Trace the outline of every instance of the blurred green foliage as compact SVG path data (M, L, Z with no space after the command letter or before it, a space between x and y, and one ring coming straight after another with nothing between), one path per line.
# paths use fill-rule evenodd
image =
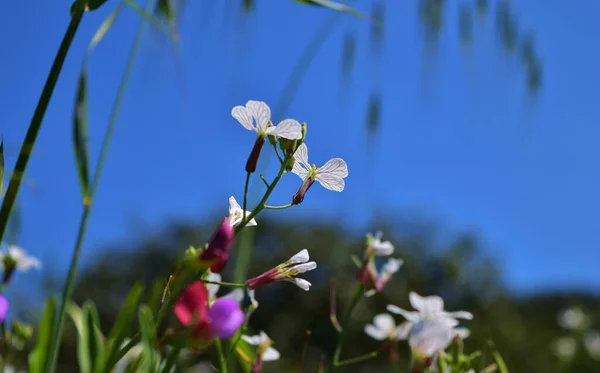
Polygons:
M408 292L412 290L424 295L439 294L445 299L448 310L469 310L475 314L475 320L465 323L474 333L465 341L467 352L483 347L484 357L490 363L490 351L485 348L491 339L505 358L511 373L528 373L599 372L600 363L581 353L570 369L554 356L551 347L553 340L567 333L557 325L556 315L562 308L572 305L580 305L592 315L600 316L600 297L587 294L549 293L530 296L513 296L503 286L501 276L492 259L484 253L484 241L470 233L460 233L444 241L434 225L406 220L374 226L386 227L385 238L392 240L396 247L395 256L403 258L406 263L381 293L359 303L344 347L342 359L370 352L380 345L362 332L363 326L371 321L374 315L385 311L385 307L389 302L409 309ZM307 329L312 331L306 358L305 372L315 372L322 356L332 354L335 334L329 320L329 282L332 275L337 279L338 312L342 312L350 299L356 268L349 256L360 254L364 240L363 232L347 229L328 221L308 220L282 220L272 221L262 218L255 230L253 256L248 274L254 276L284 261L301 249L306 247L319 267L305 276L314 285L309 292L303 292L289 283L278 283L256 290L260 305L250 321L253 331L265 330L274 340L283 357L281 361L265 364L265 372L295 372ZM136 240L97 251L94 261L82 270L74 295L75 300L79 305L90 298L96 303L103 332L108 331L131 287L140 280L147 289L161 289L177 259L189 245L200 246L208 239L214 224L194 224L174 222L161 232L140 237ZM59 372L77 372L76 358L77 338L72 323L66 331L61 352ZM387 355L340 371L357 372L388 372ZM408 348L400 341L400 354L407 364ZM231 279L234 262L230 262L224 275L224 281ZM201 360L215 357L199 355L194 357ZM599 328L599 316L592 327Z

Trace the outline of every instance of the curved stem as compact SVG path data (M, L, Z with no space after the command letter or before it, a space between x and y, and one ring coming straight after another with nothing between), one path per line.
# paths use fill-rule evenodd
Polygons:
M350 305L345 314L341 325L342 329L337 334L337 340L333 358L330 364L329 369L329 373L335 372L340 363L339 359L341 352L345 332L352 314L362 295L364 289L363 285L359 283L356 286Z
M146 20L141 20L139 25L117 93L103 140L98 161L90 190L90 199L89 204L85 204L80 223L66 283L63 290L61 304L56 323L52 331L51 345L49 355L50 359L46 366L46 372L50 373L54 372L56 364L62 334L67 302L70 298L73 291L78 264L92 206L93 199L100 179L104 164L120 110L123 102L128 82L132 72L135 60L139 51L143 37L147 24ZM146 7L146 11L152 11L156 6L157 0L150 0Z
M250 172L247 172L245 182L243 200L243 208L242 206L243 215L242 220L244 221L246 218L247 200L247 196L248 192L249 182L251 174Z
M293 203L290 203L285 205L275 206L266 205L265 204L264 209L279 210L285 209L289 208L293 206Z
M337 367L345 366L369 360L378 356L379 352L380 351L374 351L367 354L362 355L352 358L341 361L337 363Z
M30 158L48 106L68 52L84 13L83 5L73 7L74 11L71 20L60 45L43 88L18 156L15 167L12 173L8 187L0 209L0 241L2 241L7 228L9 219L15 204L20 186Z
M218 353L220 369L219 372L222 373L227 373L227 366L225 357L223 352L221 340L217 338L215 341L215 345Z
M246 288L247 286L246 284L240 283L220 282L214 281L210 281L202 279L201 281L208 284L213 284L217 285L224 286L239 288Z

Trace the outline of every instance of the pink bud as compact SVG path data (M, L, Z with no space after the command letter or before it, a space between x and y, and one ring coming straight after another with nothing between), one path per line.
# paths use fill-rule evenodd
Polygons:
M258 136L256 140L252 150L249 156L246 165L246 169L245 167L246 172L251 173L255 172L260 154L262 147L265 142L264 136Z
M234 228L231 226L229 218L225 218L216 231L209 242L208 247L200 256L200 261L208 261L212 262L210 269L214 273L219 273L223 268L228 260L229 254L233 244L235 235Z
M306 193L315 181L314 177L310 177L305 180L304 181L297 193L292 197L292 203L295 204L300 204L304 199Z

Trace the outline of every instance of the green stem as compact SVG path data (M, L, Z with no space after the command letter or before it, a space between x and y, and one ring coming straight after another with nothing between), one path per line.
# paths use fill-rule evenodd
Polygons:
M279 210L285 209L289 208L293 206L293 203L289 203L289 204L278 206L274 206L266 205L265 204L264 209Z
M246 218L247 200L247 196L248 192L249 182L251 174L250 172L247 172L245 181L243 199L243 216L242 220L244 221Z
M218 371L221 373L227 373L227 366L225 357L223 352L221 340L217 338L215 341L215 345L218 353L219 359L220 370Z
M341 361L337 363L337 367L345 366L365 361L372 359L378 356L379 352L378 351L374 351L367 354L362 355L352 358Z
M342 348L345 332L352 314L362 295L364 289L363 285L359 283L356 287L348 309L345 314L341 324L342 328L337 334L337 340L332 361L331 362L329 368L329 373L334 373L339 365L339 360Z
M83 5L74 6L74 9L71 20L59 47L42 91L22 145L4 197L0 211L0 241L2 241L7 228L9 219L14 207L20 187L23 178L30 158L48 106L68 52L84 13Z
M276 144L272 144L278 159L280 162L281 163L285 162L283 160L283 159L280 154Z
M56 323L53 328L49 356L50 360L46 366L46 372L51 373L55 371L60 343L62 335L67 302L70 298L73 290L79 259L83 244L93 200L101 175L117 120L125 95L128 82L133 70L134 63L140 48L144 33L148 24L145 20L141 20L139 25L117 93L112 109L106 132L104 136L95 172L90 190L90 199L88 204L85 204L80 223L66 283L63 290L61 304ZM148 11L153 11L158 0L149 0L145 9Z
M201 281L205 283L231 287L240 288L246 288L247 286L246 284L240 283L221 282L211 281L206 280L202 279Z

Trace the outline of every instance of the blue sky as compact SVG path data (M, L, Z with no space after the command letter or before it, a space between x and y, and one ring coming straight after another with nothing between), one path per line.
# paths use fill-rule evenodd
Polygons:
M599 111L594 93L600 85L600 44L588 42L587 35L599 34L600 3L589 0L572 5L555 1L525 1L514 7L522 27L535 33L537 50L544 60L543 90L534 101L526 95L523 72L517 57L504 54L495 41L492 15L476 23L474 44L465 50L458 42L455 9L450 9L437 49L428 49L422 41L415 2L389 2L382 56L370 56L368 23L348 16L339 22L311 66L285 116L308 122L310 161L319 164L334 156L346 159L350 171L345 192L338 194L314 186L302 206L280 214L310 216L321 214L361 228L376 216L414 210L433 218L450 230L473 230L482 236L503 270L507 284L515 290L528 292L557 287L600 290L600 239L597 215L600 208L598 159ZM295 3L260 1L251 16L239 14L237 3L229 1L208 8L191 5L181 21L181 45L177 56L166 38L157 31L148 32L125 101L95 203L84 251L84 261L94 260L95 251L109 243L129 242L172 218L200 219L216 212L225 214L229 195L242 196L245 160L254 137L230 116L231 108L252 99L266 101L274 108L295 62L329 12ZM111 0L103 9L85 16L52 99L27 175L36 184L21 190L24 219L21 245L43 259L47 271L67 268L81 211L80 196L71 141L71 119L76 79L89 40L116 2ZM0 26L0 43L6 52L0 66L0 131L4 134L7 166L12 167L49 68L69 20L68 5L41 1L35 3L2 2L0 13L9 15ZM94 53L90 64L90 144L93 155L97 154L114 96L137 25L137 16L128 8ZM372 158L366 159L366 101L373 89L383 93L382 129L372 141ZM345 33L351 29L359 36L353 79L341 85L341 45ZM273 197L273 204L288 203L300 180L289 174ZM148 229L132 225L132 221L148 222ZM367 1L359 1L356 7L368 10Z

